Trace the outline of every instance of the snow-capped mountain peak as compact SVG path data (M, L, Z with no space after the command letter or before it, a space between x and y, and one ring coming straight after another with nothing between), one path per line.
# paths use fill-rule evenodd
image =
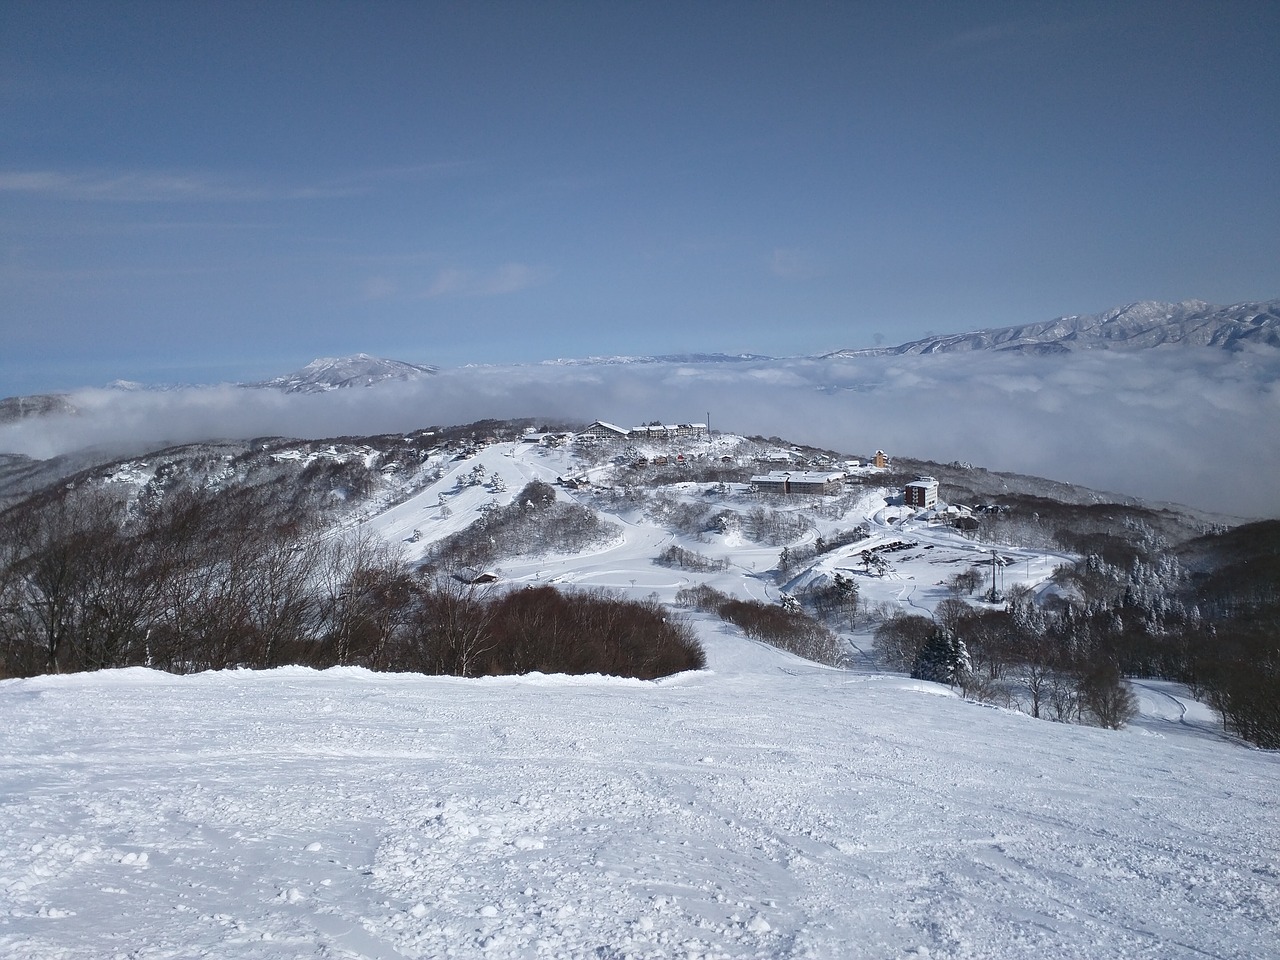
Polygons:
M291 393L324 392L336 389L371 386L388 380L411 381L431 376L438 372L435 367L376 357L362 352L352 356L317 358L298 371L260 383L255 386L275 388Z
M1238 349L1248 344L1280 346L1280 300L1240 303L1228 306L1213 305L1201 300L1189 300L1177 303L1138 301L1095 314L1063 316L1047 321L1000 328L987 328L960 334L931 336L894 347L838 351L826 357L835 359L858 356L946 353L985 350L1055 353L1093 349L1139 349L1170 344Z

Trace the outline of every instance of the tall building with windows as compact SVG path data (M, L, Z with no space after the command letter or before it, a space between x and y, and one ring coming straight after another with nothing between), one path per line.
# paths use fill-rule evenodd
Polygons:
M926 509L930 509L936 506L938 498L938 482L934 477L920 476L913 481L905 485L904 492L905 503L909 506Z

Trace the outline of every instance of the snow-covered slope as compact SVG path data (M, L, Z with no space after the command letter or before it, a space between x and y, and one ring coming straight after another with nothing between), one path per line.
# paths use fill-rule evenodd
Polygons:
M338 358L317 358L298 371L254 385L256 386L279 389L289 393L310 393L355 387L369 387L385 381L409 381L431 376L437 372L437 368L375 357L362 353L353 356Z
M1274 807L1278 757L1184 734L1175 716L1118 733L1051 724L961 701L938 686L814 667L707 625L701 626L712 669L655 683L597 678L535 677L470 681L299 669L174 677L137 670L0 683L0 955L17 960L127 956L248 958L551 957L847 958L924 957L1256 958L1273 955L1280 904L1273 854L1280 842Z
M12 423L32 418L73 414L77 412L76 408L69 397L64 394L42 394L22 397L11 397L0 399L0 424Z
M1223 739L1211 714L1173 683L1138 684L1143 716L1122 732L1056 724L961 700L950 689L879 671L869 658L854 656L855 669L822 668L751 641L720 621L694 616L710 669L654 682L541 676L475 680L296 669L173 677L140 669L0 682L0 953L15 960L128 956L257 958L538 957L592 958L1185 957L1253 958L1272 955L1280 908L1274 853L1280 846L1274 796L1280 757ZM507 585L555 582L671 601L680 587L702 582L747 598L777 599L776 548L747 541L731 524L718 533L685 536L624 499L609 511L622 536L588 556L510 557L499 572ZM805 565L792 584L841 572L856 579L866 604L926 613L947 594L942 580L991 554L989 549L902 507L868 475L859 493L826 503L805 540L865 521L869 537ZM416 494L361 521L413 557L534 479L574 476L611 484L617 473L603 460L594 467L563 448L511 442L483 444L454 460ZM734 484L674 483L664 493L665 510L711 500L731 509L751 502ZM1046 588L1058 555L1001 546L1007 576ZM656 552L671 543L729 563L722 571L695 573L655 565ZM862 549L892 546L882 575L859 569ZM733 457L740 439L719 437L704 454ZM586 489L558 488L557 496L603 503ZM847 636L855 655L869 637Z
M979 350L1012 350L1037 353L1059 353L1086 348L1135 349L1171 344L1205 346L1232 349L1248 344L1280 346L1280 300L1219 306L1195 299L1174 304L1145 301L1133 303L1094 315L1066 316L1043 322L950 335L932 336L895 347L838 351L827 358L850 358L860 356L945 353Z

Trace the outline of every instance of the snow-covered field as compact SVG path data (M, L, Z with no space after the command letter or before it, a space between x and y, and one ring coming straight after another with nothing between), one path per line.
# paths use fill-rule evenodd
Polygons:
M747 640L719 621L697 619L710 669L653 683L605 678L536 677L470 680L295 669L174 677L142 670L0 682L0 958L24 958L775 957L918 957L1255 958L1280 955L1279 757L1220 738L1210 714L1173 685L1143 682L1141 719L1121 732L1055 724L964 701L945 688L889 674L822 668ZM778 550L722 541L681 544L733 560L730 571L699 576L655 566L651 557L672 537L638 516L619 516L623 540L589 557L512 561L501 572L511 581L554 580L670 599L679 586L701 579L740 595L777 596L768 575ZM896 553L888 576L858 578L866 599L927 610L946 593L938 583L985 550L942 529L896 522L882 499L861 505L876 537L911 539L919 548ZM444 480L368 524L412 551L465 522L491 495ZM533 476L553 478L568 456L500 443L478 455L513 493ZM1022 579L1041 582L1058 559L1026 552ZM823 556L828 569L855 569L850 552Z
M706 625L711 670L655 682L540 677L471 681L300 670L173 677L136 670L0 684L0 955L12 958L333 957L1247 957L1275 956L1280 911L1278 757L1189 734L1175 721L1153 721L1118 733L1052 724L965 702L930 684L817 668Z
M552 582L583 588L602 588L672 602L679 588L702 582L743 598L777 601L781 588L773 574L781 548L752 542L739 535L711 535L698 539L674 534L638 510L605 515L622 528L622 540L588 556L511 558L499 570L506 583ZM871 537L823 555L810 568L795 571L792 585L840 572L857 580L863 604L926 614L949 593L943 583L948 576L991 559L991 547L965 538L952 528L924 519L914 520L897 490L896 504L886 504L887 491L871 486L841 518L815 517L816 526L798 542L811 543L816 536L867 523ZM432 542L471 524L486 501L508 504L527 482L537 479L554 484L558 478L590 473L605 484L619 479L609 466L586 471L568 449L548 450L532 444L497 443L451 465L440 480L406 501L368 520L369 527L416 559L426 556ZM1009 562L1001 574L1006 587L1021 581L1044 588L1055 567L1071 558L1064 555L1001 545L998 553ZM748 495L711 500L704 494L712 485L689 482L665 488L668 496L687 502L710 501L743 512L760 503L771 508L805 510L813 505L813 498L761 498ZM655 565L654 556L671 543L730 564L723 573L699 574ZM904 541L913 548L887 554L891 566L884 576L865 576L860 556L864 550ZM483 485L458 488L458 480L482 465L485 477L501 477L504 493L494 494ZM732 453L739 438L718 436L712 444L691 443L688 448L711 456ZM559 497L593 503L590 494L558 490Z

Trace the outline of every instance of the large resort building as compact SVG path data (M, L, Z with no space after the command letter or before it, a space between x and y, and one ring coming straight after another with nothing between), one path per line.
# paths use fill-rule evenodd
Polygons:
M751 476L751 483L754 489L761 493L826 495L840 492L847 474L840 472L790 471L780 471L776 470L764 475Z
M705 423L665 424L653 423L627 428L603 421L598 420L576 435L576 439L613 440L665 440L699 438L707 435L708 429Z

